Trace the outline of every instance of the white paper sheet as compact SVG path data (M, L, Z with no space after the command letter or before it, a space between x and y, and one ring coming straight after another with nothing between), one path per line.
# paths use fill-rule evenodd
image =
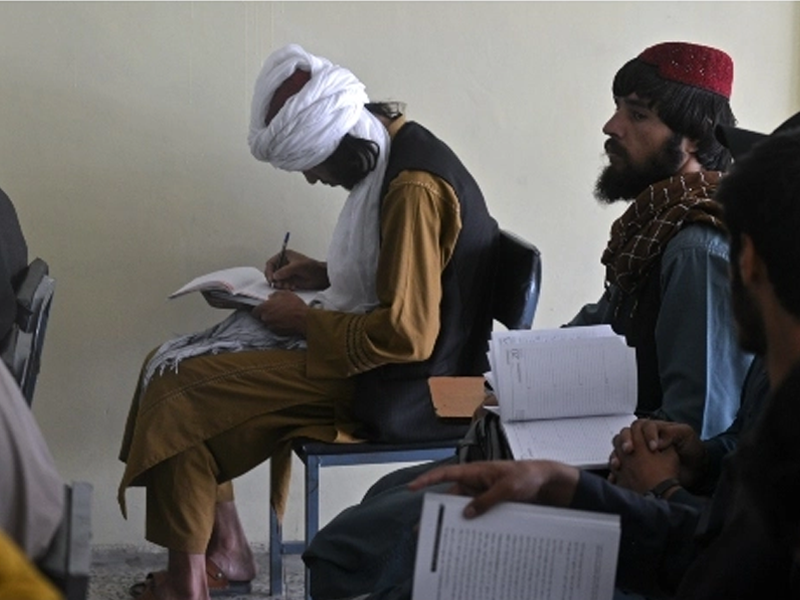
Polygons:
M493 332L490 355L492 378L504 422L596 415L634 413L636 402L636 374L635 351L607 325L599 326L562 328L553 330Z
M425 496L419 534L412 599L417 600L607 600L612 599L621 526L619 516L514 503L500 504L478 518L466 520L461 515L468 498L430 493Z
M612 448L612 439L622 428L631 424L635 417L631 414L528 421L502 422L502 427L510 448L515 459L543 459L556 460L576 467L597 469L606 467Z

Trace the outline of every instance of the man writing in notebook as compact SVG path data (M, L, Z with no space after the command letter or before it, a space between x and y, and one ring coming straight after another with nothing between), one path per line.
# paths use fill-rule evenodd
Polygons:
M255 84L249 140L253 156L281 170L302 172L308 182L342 187L350 191L333 233L326 263L287 250L287 264L277 269L278 255L269 260L265 274L280 289L253 312L261 328L302 341L296 349L262 348L207 353L182 360L177 371L166 369L141 382L131 406L121 453L126 469L118 492L122 507L127 486L144 485L147 489L146 539L169 550L167 571L156 573L135 590L142 598L205 600L211 591L231 594L248 591L256 568L234 505L231 480L271 458L273 503L281 516L287 491L292 439L301 436L329 442L353 442L366 437L385 440L452 437L453 431L437 423L426 388L429 375L479 373L485 361L485 345L491 327L490 296L484 283L491 278L498 228L487 209L480 188L454 153L425 128L404 118L392 104L370 104L362 83L348 70L291 44L268 57ZM310 308L291 289L320 289Z
M612 84L615 112L604 126L609 163L596 183L596 196L602 202L630 201L630 206L612 226L608 245L603 255L607 286L599 302L583 307L569 325L610 324L636 351L638 378L637 412L690 425L704 439L724 431L733 420L738 408L741 386L752 358L738 347L732 322L730 299L727 292L728 244L720 205L711 199L730 161L730 154L714 136L714 124L735 124L729 101L733 78L732 58L718 49L690 43L663 43L647 48L617 71ZM376 586L407 578L413 565L413 525L418 521L422 498L404 487L416 471L394 473L376 484L361 504L348 509L318 533L304 556L312 574L312 595L319 599L343 597L373 590Z
M796 495L800 492L800 456L796 441L800 412L800 286L798 275L800 251L800 114L796 114L769 136L753 136L752 132L722 128L721 135L740 153L729 177L722 183L716 198L723 204L731 236L731 290L741 345L763 356L771 390L759 420L744 437L737 451L729 455L718 487L700 515L693 506L651 500L613 485L592 474L552 461L498 461L446 467L424 474L410 486L417 489L444 482L455 482L462 492L476 497L465 509L465 517L475 517L502 501L529 502L621 514L622 536L617 573L617 584L651 596L687 599L737 598L758 599L765 597L796 598L800 592L800 518ZM665 461L680 462L679 450L669 444L655 450L647 445L661 436L650 437L643 427L634 427L627 439L632 446L624 454L645 456L652 465ZM687 569L677 553L681 546L691 549L695 557Z

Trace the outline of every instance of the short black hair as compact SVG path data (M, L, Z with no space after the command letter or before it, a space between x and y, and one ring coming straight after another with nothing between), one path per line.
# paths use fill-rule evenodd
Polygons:
M657 67L635 58L626 63L616 74L611 88L615 97L624 97L634 93L640 98L650 103L651 107L655 109L660 119L673 131L697 142L696 157L706 170L726 171L732 162L730 152L715 138L714 131L717 124L733 126L737 123L727 98L721 95L699 88L666 80L659 76Z
M731 237L731 261L737 260L742 235L746 234L751 238L756 251L765 263L769 277L781 306L795 317L800 318L800 128L771 135L756 143L749 152L737 160L718 188L714 198L724 206L725 218Z

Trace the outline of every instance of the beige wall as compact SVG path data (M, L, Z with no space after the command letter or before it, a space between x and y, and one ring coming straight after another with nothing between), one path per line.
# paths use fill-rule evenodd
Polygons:
M165 296L190 278L207 270L241 264L261 265L291 229L293 246L322 257L344 193L307 185L300 176L280 172L251 158L246 142L251 89L261 63L271 50L293 41L352 69L366 84L372 99L404 99L411 115L446 139L474 172L499 223L539 244L544 258L543 290L536 327L557 326L600 293L603 274L598 260L610 224L623 207L598 208L590 193L602 159L602 126L612 111L610 80L617 67L647 46L663 40L690 40L727 48L737 63L733 105L742 125L768 131L800 107L800 23L795 2L654 2L278 2L0 3L0 183L17 205L33 253L48 260L58 285L34 409L65 478L93 482L96 543L142 543L143 493L129 492L130 520L123 521L114 501L121 465L116 458L120 434L143 354L172 334L206 327L221 316L195 296L167 302ZM323 476L324 521L356 499L382 469L337 470ZM266 472L263 467L244 477L238 489L243 518L253 541L266 541ZM300 511L288 514L287 535L300 532ZM300 478L296 472L293 505L297 508Z

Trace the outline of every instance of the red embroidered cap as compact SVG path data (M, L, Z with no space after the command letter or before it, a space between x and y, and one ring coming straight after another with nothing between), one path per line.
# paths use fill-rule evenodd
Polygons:
M656 66L661 77L667 80L696 87L730 98L733 79L733 62L730 56L721 50L706 46L683 42L666 42L646 48L638 58L645 63Z

